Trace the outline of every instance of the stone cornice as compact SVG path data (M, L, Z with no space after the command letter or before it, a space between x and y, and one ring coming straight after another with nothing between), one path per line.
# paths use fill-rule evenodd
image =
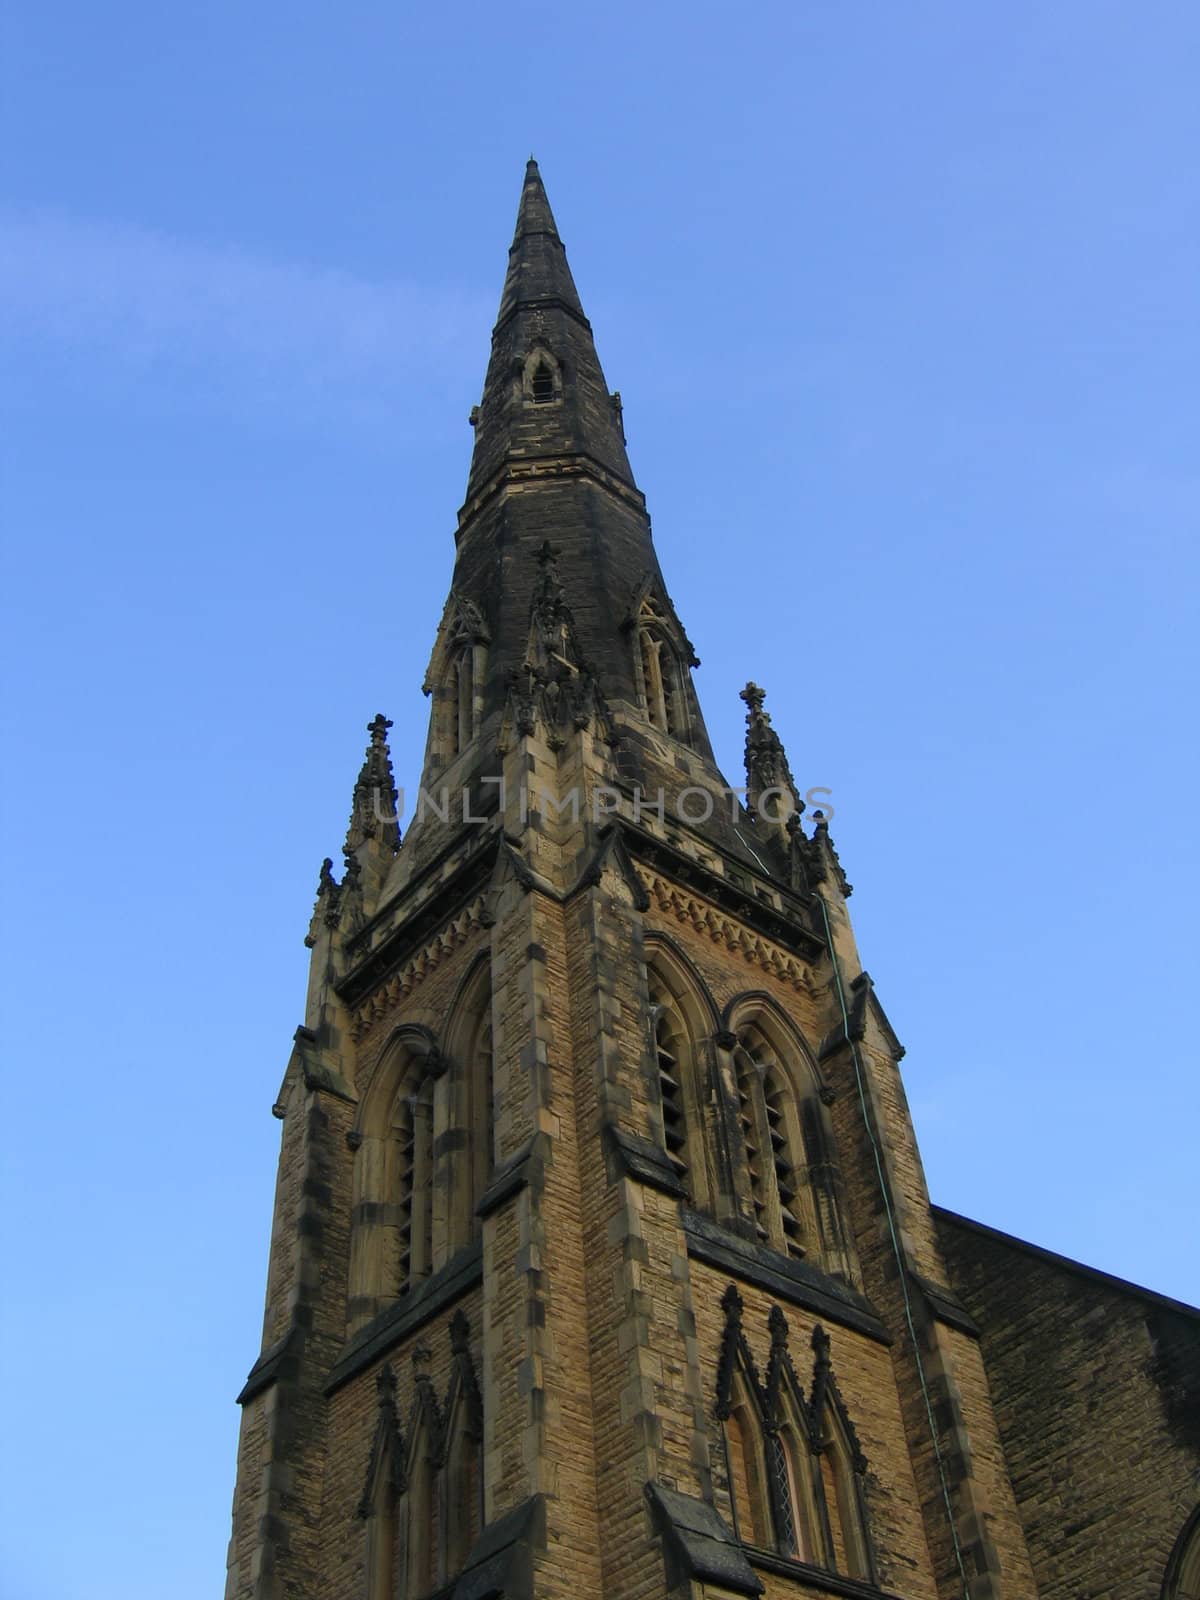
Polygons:
M863 1334L880 1343L891 1344L891 1338L875 1310L861 1294L806 1263L765 1248L724 1229L708 1217L684 1207L680 1212L689 1255L746 1283L752 1284L775 1296Z
M578 479L587 480L612 493L642 515L646 515L645 497L636 487L614 473L595 458L583 452L571 454L556 452L542 456L510 457L472 494L459 511L459 521L455 536L456 546L466 534L471 524L490 500L508 488L543 481Z
M800 906L794 916L765 903L670 845L620 818L626 846L635 860L658 870L656 874L644 876L647 888L663 908L672 904L672 895L654 887L659 884L674 892L674 911L684 919L698 926L707 919L708 931L717 942L730 942L732 924L739 924L768 940L783 952L809 966L825 953L825 941L799 921Z
M330 1394L442 1312L482 1281L482 1241L477 1239L458 1253L437 1272L419 1283L406 1295L379 1315L347 1343L331 1369L324 1392Z
M411 917L404 920L337 984L337 994L355 1013L356 1028L366 1027L374 1013L386 1011L411 990L414 982L460 944L472 929L487 925L484 893L495 859L497 842L494 838L488 846L468 858Z

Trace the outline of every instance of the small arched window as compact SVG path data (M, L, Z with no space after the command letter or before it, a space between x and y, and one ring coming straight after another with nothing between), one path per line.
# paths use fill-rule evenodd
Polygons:
M723 1425L730 1483L729 1490L738 1536L742 1542L769 1549L772 1540L761 1431L756 1410L746 1394L744 1385L739 1381L735 1386L733 1402Z
M860 1477L849 1442L839 1418L834 1413L826 1419L819 1458L823 1495L829 1534L829 1565L835 1570L853 1578L873 1582L869 1546L866 1534L865 1513Z
M642 700L647 719L656 730L683 741L688 738L689 723L685 690L685 674L663 610L651 597L646 597L639 610L637 632L637 664Z
M778 1503L780 1508L778 1536L779 1548L799 1560L813 1563L816 1555L817 1542L814 1537L814 1512L810 1471L810 1457L797 1425L791 1421L780 1426L776 1439L779 1468Z
M444 1504L445 1552L443 1568L446 1579L454 1578L465 1565L482 1526L482 1482L480 1473L479 1444L468 1426L464 1405L460 1404L449 1424L449 1444L446 1455Z
M531 398L535 404L549 404L555 399L555 379L553 369L544 357L539 360L534 368L530 381Z
M366 1587L368 1600L395 1600L396 1545L397 1539L397 1506L394 1486L385 1471L379 1471L376 1476L369 1503L363 1508L367 1519Z
M422 1600L434 1590L436 1583L436 1555L438 1546L437 1507L434 1491L434 1446L427 1418L422 1417L415 1428L410 1452L406 1493L404 1497L405 1553L404 1566L405 1586L401 1592L405 1600Z

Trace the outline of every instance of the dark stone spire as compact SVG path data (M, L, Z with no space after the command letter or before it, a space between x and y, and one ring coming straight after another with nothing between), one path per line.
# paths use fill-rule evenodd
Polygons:
M572 619L572 663L587 680L587 695L560 696L575 721L588 697L636 719L646 717L637 617L647 607L676 667L668 674L672 714L694 753L711 762L711 752L688 672L695 659L667 595L651 539L649 518L626 456L620 403L608 388L537 165L527 166L481 401L472 413L475 441L466 500L460 511L455 569L447 617L476 617L472 637L482 641L471 751L481 762L512 710L510 693L538 662L529 660L531 629L547 611L547 584L554 587L553 603ZM456 656L445 623L425 686L437 704L450 705ZM445 752L463 749L461 741L433 739L431 772L445 770Z
M500 304L497 327L519 308L553 304L572 313L590 333L536 161L530 158L527 167L507 273Z
M473 414L476 440L467 495L477 493L511 460L563 455L587 457L633 486L633 476L626 456L619 402L609 392L537 165L529 160L492 345L492 351L482 401Z

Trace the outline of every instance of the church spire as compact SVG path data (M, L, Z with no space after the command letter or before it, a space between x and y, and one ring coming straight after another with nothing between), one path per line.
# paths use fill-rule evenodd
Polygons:
M609 392L537 164L531 159L527 167L493 339L482 401L472 414L476 436L467 500L494 482L496 475L511 461L562 456L589 459L635 489L625 449L619 401Z
M536 161L531 157L527 166L510 255L509 266L501 298L497 326L522 306L555 304L574 315L589 330Z

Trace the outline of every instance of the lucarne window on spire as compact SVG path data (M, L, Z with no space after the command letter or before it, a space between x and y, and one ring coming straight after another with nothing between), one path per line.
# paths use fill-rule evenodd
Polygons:
M535 404L549 404L556 398L554 372L544 357L538 361L532 375L530 385L531 398Z
M687 741L688 727L683 674L676 650L666 631L665 620L657 605L649 598L642 603L638 619L638 662L643 700L648 720L654 728L677 739Z

